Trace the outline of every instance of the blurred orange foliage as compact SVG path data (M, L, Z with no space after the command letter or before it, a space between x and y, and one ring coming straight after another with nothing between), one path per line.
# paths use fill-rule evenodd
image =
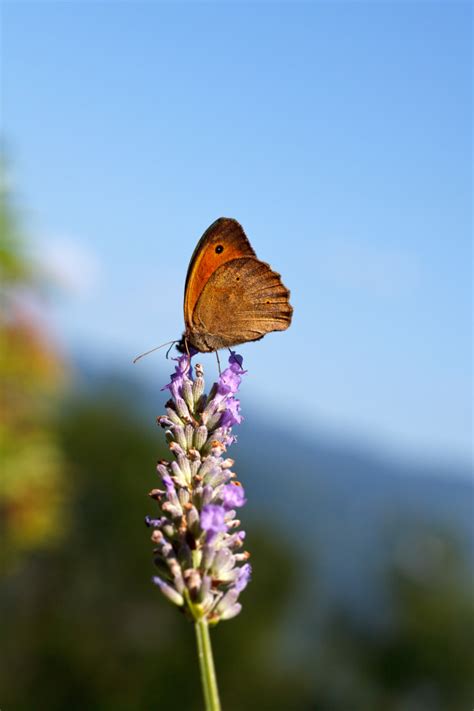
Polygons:
M3 166L1 190L0 276L1 280L0 347L0 368L1 388L0 411L0 459L2 479L0 502L4 563L8 568L21 560L23 553L50 544L60 536L64 526L64 508L66 489L65 462L55 434L54 418L58 397L66 380L66 369L59 356L50 344L41 317L40 281L34 267L26 255L25 245L18 227L19 221L6 185Z

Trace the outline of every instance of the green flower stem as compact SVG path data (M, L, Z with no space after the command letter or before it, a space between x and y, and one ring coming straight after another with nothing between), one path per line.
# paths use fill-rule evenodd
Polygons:
M205 705L206 711L220 711L221 707L220 704L214 665L209 629L207 620L204 617L199 619L195 622L200 669L205 701Z

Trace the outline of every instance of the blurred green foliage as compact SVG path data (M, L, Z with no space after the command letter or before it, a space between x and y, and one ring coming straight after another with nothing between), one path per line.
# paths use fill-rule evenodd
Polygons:
M449 531L408 519L400 522L387 555L385 575L389 599L389 610L382 618L375 612L372 625L341 610L333 611L325 621L324 644L315 681L315 689L322 709L342 711L351 699L350 708L356 711L377 711L382 708L391 711L459 711L470 707L474 692L473 678L474 602L472 595L472 580L459 544Z
M61 545L32 555L26 567L7 580L3 601L4 631L7 651L1 673L5 708L30 709L33 698L41 709L136 709L167 708L198 709L202 707L193 629L150 583L152 574L150 533L141 522L153 508L145 494L154 484L152 462L165 455L161 430L152 435L133 417L127 399L107 398L99 391L93 399L71 402L63 409L58 424L63 452L71 466L74 496L71 506L68 538ZM251 595L246 595L245 608L237 623L222 625L214 631L216 658L223 697L229 709L250 708L254 698L267 699L269 708L289 708L296 682L281 672L279 684L267 650L271 638L278 642L275 625L289 599L292 577L285 550L254 534L250 544L259 561ZM289 574L275 586L275 572L284 568Z
M146 513L153 513L153 502L144 495L154 485L153 462L165 455L162 432L147 429L130 407L131 398L95 384L93 396L78 396L64 403L57 420L58 441L69 468L72 494L68 511L68 534L46 550L31 551L27 561L5 579L2 600L4 662L0 671L3 705L13 709L117 709L125 711L156 708L201 709L202 705L192 626L151 586L152 565L149 532L141 522ZM470 678L473 613L465 567L455 543L444 533L421 530L408 540L419 542L423 552L410 564L395 545L386 571L392 599L391 615L377 626L343 612L330 611L315 623L311 608L299 604L301 590L311 583L308 568L290 554L289 543L269 536L264 527L250 531L249 546L254 558L254 578L244 597L244 610L236 620L222 624L212 631L224 709L231 711L249 709L355 711L464 711L472 690ZM301 651L288 634L287 615L297 619L305 639ZM439 549L426 566L425 542L433 541Z
M0 283L2 291L2 303L9 295L8 289L14 284L19 283L23 285L32 281L33 277L32 270L24 252L23 244L24 240L20 227L20 222L10 189L8 172L5 158L2 154L0 158Z
M54 403L65 381L65 368L49 343L44 327L38 323L38 307L41 307L40 282L34 272L20 228L18 216L8 184L4 160L0 165L0 299L2 308L0 314L0 367L1 381L0 426L0 458L2 469L2 487L0 493L1 533L4 544L1 551L2 566L15 566L26 552L37 549L61 535L65 525L65 510L67 494L66 477L66 463L57 442L57 436L51 422Z

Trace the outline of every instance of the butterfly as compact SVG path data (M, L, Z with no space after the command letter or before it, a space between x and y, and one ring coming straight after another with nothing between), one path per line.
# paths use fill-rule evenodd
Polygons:
M210 352L263 338L269 332L286 330L291 324L293 309L289 302L290 292L283 284L280 277L268 264L258 259L242 227L235 219L222 217L211 224L199 241L192 255L186 277L184 299L184 314L185 330L176 348L183 353L192 348L200 352Z

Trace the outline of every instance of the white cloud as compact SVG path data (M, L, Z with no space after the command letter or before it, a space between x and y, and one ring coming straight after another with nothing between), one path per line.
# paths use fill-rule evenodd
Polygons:
M36 257L41 269L52 282L79 299L86 299L94 294L99 284L102 272L99 258L97 254L84 244L69 238L58 239L48 238L39 241L40 245Z

